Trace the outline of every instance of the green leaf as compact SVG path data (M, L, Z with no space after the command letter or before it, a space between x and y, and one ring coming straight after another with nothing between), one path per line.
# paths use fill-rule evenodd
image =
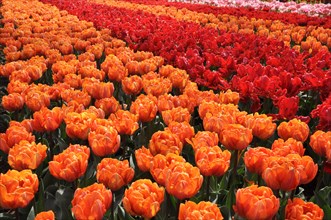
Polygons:
M331 219L331 206L330 208L331 200L331 186L327 186L316 192L314 192L314 196L312 197L311 201L318 205L323 209L324 213L324 219L328 219L327 220Z

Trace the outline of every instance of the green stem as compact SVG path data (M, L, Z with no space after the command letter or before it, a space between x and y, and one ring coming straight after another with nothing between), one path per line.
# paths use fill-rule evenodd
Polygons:
M205 200L209 201L207 200L209 200L210 186L210 176L206 176L205 179L206 177L206 185Z
M178 199L177 203L176 212L176 216L178 219L180 209L180 205L182 202L182 200Z
M111 206L111 219L114 220L115 220L114 209L115 197L115 193L113 193L112 201Z
M319 170L319 173L317 179L317 183L315 188L315 192L318 192L320 188L323 178L324 172L324 168L326 160L323 160L323 161Z
M233 167L231 177L231 181L229 181L229 187L234 184L238 184L236 182L237 174L238 158L239 151L237 150L236 149L233 153Z

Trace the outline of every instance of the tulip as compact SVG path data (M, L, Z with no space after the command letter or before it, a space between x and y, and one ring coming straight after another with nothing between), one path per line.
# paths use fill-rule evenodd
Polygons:
M197 204L191 201L186 201L185 204L180 204L178 219L180 220L195 219L200 219L207 220L211 219L218 220L222 220L223 218L219 208L218 208L216 204L210 202L202 201Z
M181 122L185 122L189 123L191 119L191 115L187 108L177 107L178 108L173 108L169 110L165 110L161 112L164 123L168 126L172 121Z
M139 120L143 122L148 122L153 120L156 117L157 109L158 111L157 107L156 102L157 104L157 99L156 97L151 95L147 95L141 94L141 95L137 97L137 98L132 104L130 108L130 112L139 116Z
M252 129L252 131L253 135L263 140L265 140L271 137L274 133L276 129L276 123L273 123L272 118L267 116L268 115L255 113L254 115L250 115L246 116L246 118L244 126L248 128Z
M111 98L105 98L96 100L95 102L95 106L96 108L100 108L105 112L105 116L109 116L111 114L116 112L122 108L120 104L114 97L109 97Z
M149 142L149 148L152 155L162 154L165 155L169 153L180 154L182 150L183 146L183 144L180 140L178 136L178 135L173 133L168 130L169 131L158 131L153 134Z
M112 54L108 55L104 61L101 65L101 69L105 72L110 80L119 82L128 75L128 71L124 66L120 59L114 55Z
M98 126L95 131L91 131L88 135L88 138L89 144L94 154L98 156L102 157L113 154L117 152L120 146L120 136L117 131L114 127Z
M83 91L86 91L92 98L97 99L111 98L113 94L114 90L114 86L113 83L109 82L103 82L93 81L95 82L87 81L83 81L82 86L83 87Z
M125 194L123 200L123 205L125 210L130 214L134 216L140 216L144 218L151 218L155 216L160 209L160 206L164 199L164 187L159 187L156 183L152 183L152 181L148 179L140 179L132 183L133 184L129 188L125 190Z
M57 179L61 179L70 182L72 182L83 175L87 168L88 163L88 159L90 155L90 149L85 146L79 145L71 145L60 154L54 156L53 160L49 162L49 170L52 176L56 177Z
M12 168L21 171L19 170L29 169L33 170L37 168L46 157L47 146L39 143L37 145L35 142L31 142L31 143L25 140L22 140L17 144L12 147L9 151L8 158L8 163Z
M31 170L24 170L20 171L12 170L8 170L7 173L0 173L0 207L5 209L9 209L24 208L31 202L34 197L34 194L38 191L39 183L37 175L33 174Z
M9 126L9 127L6 131L6 136L7 144L9 148L13 147L13 146L23 140L28 140L26 141L31 142L35 141L35 136L32 135L32 133L28 132L24 126L20 125L11 125L13 126Z
M165 183L166 189L168 193L174 196L179 200L186 199L193 197L200 189L202 185L203 179L202 175L200 175L200 173L199 168L195 167L193 167L190 163L186 162L182 163L173 163L169 166L168 175Z
M300 183L300 172L297 168L293 163L290 158L286 157L275 156L271 156L266 159L264 164L263 165L263 169L262 178L271 189L276 190L290 191L296 189L297 187Z
M132 75L134 76L126 77L124 78L121 83L122 83L122 88L125 94L126 93L128 95L138 95L141 91L143 87L143 82L141 77L136 75Z
M189 143L190 143L194 150L195 151L199 148L204 146L211 147L218 145L219 139L217 133L208 131L198 131Z
M242 150L246 148L250 143L253 139L252 130L248 128L246 128L239 124L228 124L223 126L222 130L219 135L220 139L220 141L227 149L232 150Z
M262 166L264 162L266 159L267 158L274 155L274 153L270 149L263 147L256 147L254 148L250 148L245 152L244 157L244 161L245 165L249 172L254 173L258 173L256 174L261 175L263 171L263 167Z
M228 150L223 151L217 146L209 147L206 146L198 148L195 152L195 159L196 163L199 168L202 175L207 176L222 176L228 169L230 165L231 152L227 151Z
M331 131L325 132L318 130L313 134L311 135L309 144L312 148L315 153L322 157L326 158L327 160L331 160Z
M129 163L128 160L120 161L116 159L108 158L103 158L97 167L97 178L98 182L102 183L113 191L117 191L118 190L125 185L127 185L133 179L134 175L134 171L133 169L129 167Z
M72 211L76 219L79 220L91 219L95 220L102 219L104 215L111 205L112 203L112 192L106 189L106 187L102 184L95 183L85 188L77 188L74 194L73 200L71 201L72 207Z
M74 101L79 102L77 103L84 105L82 106L87 107L90 105L91 101L91 96L85 91L75 90L71 90L67 89L61 93L61 98L67 103L74 100Z
M48 107L50 104L50 96L47 94L43 92L36 90L32 90L28 92L25 97L25 102L26 106L34 112L38 111L43 107Z
M18 93L12 93L10 94L2 97L2 101L1 103L4 109L8 111L16 111L22 109L24 105L24 99L22 95Z
M48 131L53 131L57 129L59 127L63 120L63 113L61 108L57 107L55 107L51 110L45 107L44 107L34 113L33 115L32 126L35 131L43 132Z
M193 126L190 125L189 122L183 121L185 122L180 122L172 121L165 129L166 132L167 130L173 133L178 135L179 138L182 143L186 143L186 140L192 139L191 138L195 135Z
M150 172L155 181L159 184L163 186L165 186L166 181L169 169L169 166L174 163L181 163L185 162L185 159L183 157L176 154L170 153L169 153L165 156L161 154L157 154L152 160L150 164Z
M231 104L238 105L240 98L240 96L238 92L234 92L230 90L225 91L227 92L223 92L219 94L219 102L223 104Z
M291 137L299 141L303 142L307 140L309 133L309 128L307 124L297 119L292 119L291 121L285 122L280 123L280 124L277 128L278 136L285 140L286 140Z
M125 110L119 110L109 116L109 118L112 122L113 126L115 127L119 134L124 134L131 135L139 128L138 119L138 115L137 115Z
M34 220L55 220L55 215L53 211L51 210L49 211L47 211L41 212L36 215Z
M306 219L307 220L321 220L324 218L324 214L323 209L322 209L317 205L311 202L308 202L304 201L300 198L295 198L292 200L288 200L288 202L285 208L285 216L286 220Z
M278 139L274 141L271 147L271 148L275 155L284 156L294 153L300 155L302 157L305 151L302 142L295 140L297 139L290 138L285 141L282 139Z
M238 189L236 193L236 202L233 208L236 213L240 216L248 220L258 220L256 219L263 220L272 219L278 211L280 204L279 199L273 194L272 190L268 187L262 186L258 187L257 185L252 185L245 188Z
M136 150L135 151L135 156L138 167L141 171L146 172L150 170L152 159L153 161L153 156L150 151L150 150L142 146L142 147Z

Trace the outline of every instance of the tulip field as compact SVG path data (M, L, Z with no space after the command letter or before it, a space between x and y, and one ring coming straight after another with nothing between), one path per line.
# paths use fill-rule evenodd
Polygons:
M49 220L94 219L127 220L142 219L165 220L233 220L331 219L331 5L314 1L289 2L248 0L5 0L0 1L0 219L9 220Z

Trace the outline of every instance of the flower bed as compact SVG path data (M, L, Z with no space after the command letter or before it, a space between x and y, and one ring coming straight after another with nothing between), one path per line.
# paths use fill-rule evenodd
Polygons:
M65 9L83 19L87 19L94 22L97 27L106 27L112 30L112 36L125 40L131 48L146 51L152 52L165 58L165 62L179 68L185 69L189 74L192 80L210 88L224 90L231 89L239 92L242 100L246 105L246 110L254 112L260 109L263 102L264 113L269 113L280 118L292 118L296 115L308 116L320 101L319 97L323 101L328 97L330 89L328 85L330 61L330 51L315 49L313 53L299 53L288 47L279 41L249 34L226 33L218 31L213 28L203 27L197 24L189 22L181 22L164 16L160 17L143 12L80 1L73 2L51 1L59 7ZM268 104L271 100L275 108L271 109ZM299 108L299 103L303 103L306 107ZM324 60L317 65L318 60ZM141 27L141 23L146 24ZM101 14L102 16L95 16Z
M276 121L264 114L251 114L241 109L239 93L230 90L217 92L203 88L191 80L185 70L164 63L164 59L149 52L131 50L123 40L112 37L109 29L97 30L91 22L80 20L67 12L34 0L3 0L0 11L3 16L0 37L8 63L0 66L1 85L0 182L0 216L9 219L46 218L55 219L95 219L110 218L115 219L152 218L159 219L240 218L255 219L259 217L281 219L309 215L315 219L330 218L329 183L328 162L331 158L330 133L309 127L306 123L297 119ZM323 73L322 64L314 65L313 60L329 55L325 51L321 51L307 59L309 67ZM189 23L179 23L194 28L202 26ZM325 111L325 106L321 105L315 113ZM281 47L281 42L271 40Z
M260 10L256 10L252 8L239 7L237 6L234 7L223 5L219 7L197 4L189 4L178 2L174 2L163 0L157 2L150 0L124 0L126 1L147 4L157 5L161 3L169 6L173 6L179 8L187 8L187 9L205 13L211 13L215 15L222 14L227 14L237 16L245 16L249 18L252 18L268 20L278 20L287 23L304 26L309 25L314 25L326 28L330 28L330 6L323 4L319 7L319 5L315 6L311 6L306 4L302 5L302 4L297 5L296 3L285 3L288 5L299 6L303 5L302 10L309 11L312 7L312 10L322 11L322 17L312 17L304 14L300 14L293 12L288 12L286 9L287 7L279 9L282 12L275 12L271 10L266 7L261 8ZM278 4L285 4L279 2ZM242 1L247 3L248 1ZM278 9L275 10L278 11Z

